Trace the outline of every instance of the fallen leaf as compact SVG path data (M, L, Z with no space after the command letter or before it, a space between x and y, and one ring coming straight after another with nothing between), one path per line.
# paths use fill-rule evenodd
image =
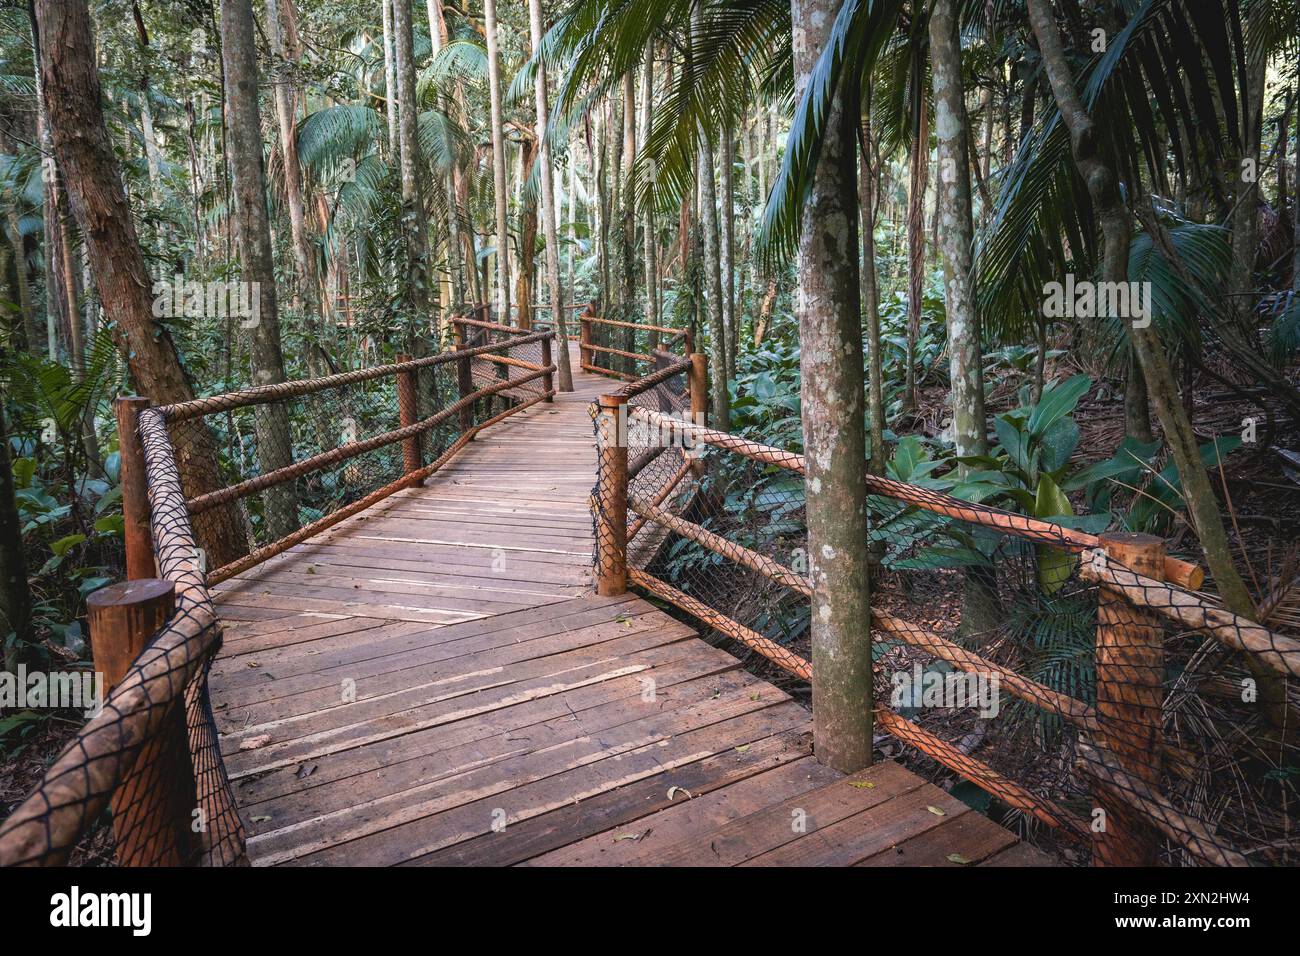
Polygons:
M674 795L679 791L686 795L687 799L693 799L692 793L684 788L674 785L669 788L667 792L667 798L670 802L674 799Z
M931 805L927 805L927 810L932 813L939 816L945 816L946 812L941 809Z
M619 834L614 837L614 841L617 842L627 840L638 841L648 835L652 831L649 829L640 833L635 833Z
M850 781L850 786L860 789L874 789L877 785L873 782L869 781Z
M261 667L260 663L256 661L248 661L247 666L251 668L257 668Z
M271 821L272 817L263 815L265 816L254 816L250 819L252 823L257 823Z
M247 751L261 748L270 743L272 738L270 734L264 734L248 738L239 744L239 751Z
M318 768L318 764L304 765L300 765L296 772L296 777L300 779L305 778L313 774Z
M951 862L957 864L968 864L972 861L960 854L952 853L947 856L947 859Z
M750 745L739 745L734 748L736 752L741 753L745 753L750 749Z

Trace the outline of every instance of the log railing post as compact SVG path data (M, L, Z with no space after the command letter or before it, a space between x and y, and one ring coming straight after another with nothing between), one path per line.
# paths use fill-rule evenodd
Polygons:
M471 367L471 357L463 356L456 360L458 398L463 399L470 395L474 390ZM474 406L477 402L466 404L460 413L460 429L462 434L469 432L473 428L475 417ZM470 347L463 338L456 343L455 350L459 352L465 351Z
M552 365L552 339L548 337L540 340L541 362L544 369ZM545 401L553 402L554 382L553 373L548 371L543 376L541 380L543 391L546 396Z
M691 423L698 426L707 426L708 395L707 390L707 356L702 353L689 353L691 366L688 372L688 385L690 404ZM702 476L704 464L701 458L697 457L692 461L692 470L696 477Z
M627 589L626 549L627 545L628 452L626 438L626 396L604 395L599 398L599 414L597 431L598 455L596 501L596 579L597 593L602 596L613 596L625 593Z
M198 804L186 726L185 688L177 687L158 732L144 741L137 756L111 797L116 859L122 866L175 866L191 864L199 848L192 825ZM103 675L105 694L122 680L155 633L168 621L175 609L175 583L151 578L124 582L98 590L87 597L87 614L95 670Z
M150 511L143 448L139 433L139 414L151 404L147 397L125 396L115 400L115 408L119 437L119 480L122 491L126 561L126 577L130 580L153 578L157 574L150 525Z
M594 356L590 349L591 341L591 324L589 320L589 313L585 313L579 318L580 328L579 344L580 348L580 366L585 369L594 364Z
M1159 746L1162 730L1164 661L1161 626L1153 614L1128 602L1123 595L1102 586L1099 596L1096 648L1096 709L1100 728L1099 743L1108 749L1132 776L1158 789L1160 773ZM1105 812L1103 826L1094 825L1094 866L1149 866L1157 863L1158 832L1124 800L1095 783L1096 804ZM1109 560L1158 581L1164 579L1165 545L1161 538L1146 534L1114 533L1100 535L1100 543Z
M418 388L416 371L404 370L397 373L397 396L400 426L404 428L418 422L417 400ZM422 468L422 459L420 447L420 437L416 435L402 440L403 460L404 473L409 474ZM413 356L402 353L395 356L398 363L410 362Z

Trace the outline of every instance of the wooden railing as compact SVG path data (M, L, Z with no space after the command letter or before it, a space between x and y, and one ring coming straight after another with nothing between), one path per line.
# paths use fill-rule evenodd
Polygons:
M607 319L596 314L589 304L579 319L579 346L582 370L632 382L667 362L693 354L693 341L689 329ZM596 330L618 330L626 333L635 341L636 333L647 333L647 351L615 347L597 342ZM602 355L624 360L624 369L618 369L597 364Z
M541 331L417 359L401 356L396 363L321 378L280 383L159 407L138 396L117 399L128 581L93 593L88 600L90 633L96 670L105 674L111 690L101 712L87 721L32 793L0 826L0 866L23 864L61 865L107 806L113 807L114 856L121 865L237 864L245 858L243 832L223 764L207 697L206 670L221 642L221 623L209 590L437 472L481 430L552 396L551 331ZM333 448L218 488L212 478L220 472L202 459L215 455L205 419L301 399L314 402L381 379L394 382L397 426L366 438L354 436ZM212 570L193 519L224 511L246 499L390 446L401 446L400 477ZM457 370L457 397L435 412L421 377L445 365ZM420 438L449 423L458 426L456 437L429 462L422 460ZM472 383L472 362L500 362L505 376L476 388ZM509 396L512 403L497 414L476 412L497 396ZM519 358L520 351L540 349L540 362Z
M925 511L1080 556L1078 577L1097 588L1095 706L1040 683L880 608L872 611L874 631L923 652L957 671L986 676L1011 695L1064 721L1078 732L1077 768L1094 796L1091 820L1010 779L958 747L884 706L875 707L875 725L1011 806L1076 839L1091 843L1093 863L1104 865L1155 864L1161 835L1201 864L1246 865L1247 857L1159 789L1163 770L1187 778L1205 772L1164 729L1164 625L1196 630L1230 649L1249 654L1266 670L1284 677L1300 676L1300 642L1226 611L1195 592L1204 576L1194 564L1167 556L1163 539L1141 534L1094 535L867 474L867 492ZM674 434L686 444L715 448L765 466L804 475L803 456L708 428L700 418L690 422L645 408L627 407L625 395L609 395L599 401L600 471L594 503L597 526L596 579L601 594L619 594L631 584L674 606L801 679L815 683L813 663L646 570L628 565L628 537L649 522L807 599L814 593L809 577L697 523L628 492L627 448L617 448L630 425L643 424L650 434Z

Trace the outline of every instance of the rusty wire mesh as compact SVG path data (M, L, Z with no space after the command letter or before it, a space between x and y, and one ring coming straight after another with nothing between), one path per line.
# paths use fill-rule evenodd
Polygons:
M1155 557L1143 576L1106 557L1098 537L911 485L871 478L867 498L873 615L870 638L876 681L877 743L1014 831L1072 863L1196 865L1294 864L1300 851L1294 820L1300 760L1296 742L1300 705L1290 679L1300 673L1300 641L1230 614L1195 589L1200 579L1188 563ZM625 436L629 463L647 455L653 442L682 444L681 430L694 435L687 480L675 484L671 463L639 473L628 483L629 577L634 584L708 626L711 635L795 695L807 697L812 665L809 595L817 558L808 551L801 456L706 429L675 429L659 409L633 403ZM595 501L600 509L609 458L602 454ZM1168 572L1187 586L1162 581Z
M76 846L94 840L101 849L90 861L140 865L238 865L246 862L244 832L222 758L222 745L208 696L207 674L221 643L221 625L210 589L322 528L433 472L480 427L548 396L552 367L540 365L552 333L540 332L499 341L492 336L461 351L309 381L283 383L143 411L140 422L158 576L176 586L176 609L109 696L101 712L85 724L28 797L0 826L0 865L65 864Z

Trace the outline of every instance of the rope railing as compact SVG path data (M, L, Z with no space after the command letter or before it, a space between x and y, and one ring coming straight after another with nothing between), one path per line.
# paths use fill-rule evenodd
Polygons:
M1166 555L1163 540L1140 534L1093 534L898 481L864 476L873 528L869 549L883 585L879 600L895 604L898 584L915 579L962 597L958 628L948 636L907 620L892 606L877 606L873 583L872 656L877 686L876 725L944 769L984 790L1003 806L1060 832L1100 865L1175 863L1244 865L1251 849L1264 860L1293 861L1295 828L1288 807L1295 804L1284 768L1295 765L1297 751L1284 732L1273 732L1253 703L1253 677L1242 678L1244 708L1224 698L1220 671L1203 674L1206 636L1226 654L1243 654L1250 661L1218 664L1251 675L1250 660L1281 676L1298 676L1300 641L1227 611L1196 591L1205 577L1196 564ZM802 496L781 474L804 475L804 456L714 429L634 400L663 379L653 372L593 406L598 442L598 479L592 498L596 528L595 573L603 594L637 586L800 681L814 682L812 662L788 645L806 624L813 587L805 562L806 532L789 516L801 514ZM952 718L962 707L943 706L932 713L912 700L884 707L881 690L907 686L908 666L947 683L966 677L988 683L1041 720L1059 723L1028 738ZM1088 682L1062 684L1050 653L1018 636L997 614L983 632L967 632L967 617L980 618L974 595L1003 608L998 575L1029 583L1043 635L1087 625L1095 638L1064 663ZM689 450L687 462L646 491L629 487L628 445L635 449L631 465L653 459L656 442ZM634 560L631 543L650 527L669 538L648 563ZM962 542L960 547L930 547L936 558L919 557L916 543L899 544L900 530ZM688 508L663 507L687 475L696 489ZM955 742L917 722L921 718L965 731ZM982 749L1006 771L973 754ZM773 545L795 559L773 557Z
M90 595L90 635L97 669L110 670L119 659L122 672L106 674L111 689L101 711L81 728L29 795L0 826L0 865L80 863L81 843L111 821L113 858L121 865L237 865L246 862L244 834L222 758L208 693L207 672L221 644L221 625L211 589L437 472L481 430L553 396L552 332L543 331L316 379L278 383L156 408L137 398L118 399L128 581ZM471 363L507 358L490 384L472 386ZM242 551L222 535L251 526L266 540ZM339 441L343 443L292 460L296 445ZM294 504L274 526L269 514L287 501ZM490 407L496 397L509 402L499 413ZM259 472L230 482L242 467ZM364 437L348 433L366 427L378 433ZM225 557L210 570L209 555ZM396 387L376 391L390 379Z
M659 368L664 363L693 353L693 339L689 329L610 319L595 314L590 305L579 317L579 346L581 366L583 370L631 382L639 382L646 370Z

